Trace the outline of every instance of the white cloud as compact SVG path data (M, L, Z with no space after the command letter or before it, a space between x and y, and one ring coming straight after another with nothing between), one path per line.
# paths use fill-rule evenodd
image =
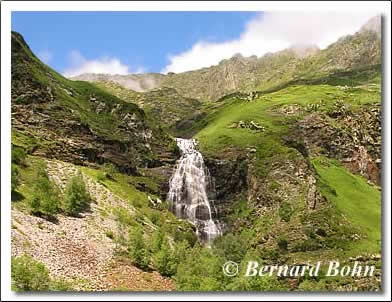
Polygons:
M142 73L146 71L141 67L134 69L132 69L128 66L124 64L117 58L105 57L99 59L89 60L82 56L80 52L76 51L72 51L69 56L71 67L67 68L62 74L66 77L71 77L86 73L100 73L104 74L121 75L126 75L132 73Z
M355 33L365 23L373 16L378 13L374 11L367 11L347 12L315 11L305 13L297 12L272 12L259 15L248 23L245 30L238 39L219 43L213 43L204 41L200 41L193 45L192 48L182 53L174 55L169 55L169 63L161 72L165 73L170 72L175 72L177 73L207 67L218 64L223 59L227 59L240 52L244 57L253 55L261 56L268 52L275 52L294 45L316 45L321 48L325 48L342 36Z
M53 56L53 54L48 50L42 50L37 53L38 58L46 64L47 64L52 60Z

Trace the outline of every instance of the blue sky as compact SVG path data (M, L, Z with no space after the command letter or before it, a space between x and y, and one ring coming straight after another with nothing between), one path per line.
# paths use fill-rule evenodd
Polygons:
M260 57L268 52L275 52L296 45L316 45L323 49L344 35L355 33L368 19L376 14L374 11L359 11L352 10L344 12L340 11L294 12L114 12L12 12L12 29L22 34L34 53L54 69L68 77L87 72L118 74L145 72L182 72L206 67L217 64L223 59L227 59L238 53L247 56L256 55Z
M198 41L220 42L237 38L244 29L246 23L255 16L256 12L113 12L12 12L12 29L22 34L34 53L47 61L49 65L61 73L72 64L72 53L76 51L87 60L97 59L107 57L120 59L121 63L130 66L131 70L141 69L151 72L159 72L169 63L168 55L184 52Z

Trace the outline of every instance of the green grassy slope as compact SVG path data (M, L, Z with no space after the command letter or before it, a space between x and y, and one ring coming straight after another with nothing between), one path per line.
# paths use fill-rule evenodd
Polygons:
M295 121L274 112L276 109L285 105L297 105L303 109L312 104L320 106L319 110L326 112L331 109L336 101L341 100L348 105L354 110L365 104L380 102L380 91L379 76L374 76L374 81L369 82L360 86L350 87L342 90L342 86L335 86L326 84L310 85L298 85L290 86L274 92L263 94L253 101L248 102L244 102L234 97L218 111L206 118L208 122L207 126L197 133L196 137L200 140L202 149L207 152L217 152L224 149L228 145L240 148L249 147L256 144L261 146L274 140L281 140L282 136L286 133L289 125ZM246 129L230 128L232 124L241 120L252 120L259 123L266 128L262 134L248 131ZM293 119L301 118L300 116L293 117Z
M292 254L293 259L301 259L301 250L305 251L306 257L323 253L329 257L340 254L340 249L344 249L350 255L357 255L361 253L379 253L381 248L380 244L381 220L381 195L377 188L367 183L362 176L354 175L344 167L326 159L302 157L297 147L286 143L285 138L299 136L296 125L301 121L313 115L324 118L327 124L332 125L337 129L344 129L345 119L334 118L333 113L340 101L349 112L361 114L362 110L381 102L381 72L379 66L334 75L312 83L291 85L275 91L261 93L251 101L246 101L239 95L230 96L225 99L222 106L211 113L199 123L201 130L194 136L199 140L202 152L208 156L226 159L248 154L250 149L254 149L251 160L253 168L248 178L257 179L263 193L272 204L270 210L261 217L256 216L258 201L244 202L240 199L233 207L234 220L238 220L233 231L237 233L245 232L257 236L279 232L286 235ZM298 183L297 187L298 194L289 198L276 197L276 193L283 189L288 178L283 180L275 176L285 174L285 165L311 161L318 180L316 186L321 194L329 202L311 212L305 207L307 190ZM252 121L263 127L264 131L256 131L251 129L238 127L240 121L247 122ZM330 234L324 239L311 233L324 224L330 228ZM308 240L298 240L293 237L304 231ZM291 215L288 222L283 222L279 216L287 213ZM348 239L355 234L359 234L362 239L353 241ZM312 232L307 231L309 224L314 226ZM330 193L330 189L337 194ZM319 150L322 155L324 150Z
M338 163L322 158L315 158L312 162L320 176L320 180L325 184L334 189L336 194L331 194L331 190L325 190L325 186L321 188L326 197L335 204L337 209L351 222L355 225L360 227L362 231L366 236L363 240L352 245L353 248L369 252L379 252L381 248L381 192L373 186L369 185L364 178L350 173Z
M31 51L20 34L12 32L12 122L13 144L26 146L28 151L79 163L90 161L96 162L111 161L119 167L129 164L132 170L143 162L156 165L161 155L165 158L170 156L173 139L160 127L159 123L148 115L134 103L125 101L90 83L81 81L70 81L40 61Z

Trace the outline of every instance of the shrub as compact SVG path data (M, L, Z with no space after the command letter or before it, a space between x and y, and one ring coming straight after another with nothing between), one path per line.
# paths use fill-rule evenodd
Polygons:
M154 267L156 268L161 275L166 276L171 276L175 274L177 265L174 256L173 252L170 246L166 237L163 237L163 238L160 249L154 254L152 258Z
M67 185L65 190L64 207L66 213L73 216L78 215L82 211L88 208L91 202L91 197L88 191L85 183L81 174L82 173L77 173L79 174L71 178Z
M252 277L246 277L246 272L249 261L256 261L259 263L260 267L265 264L263 260L259 250L254 248L250 248L246 253L246 254L239 265L240 270L236 277L230 278L225 290L242 291L258 291L279 290L281 287L281 285L276 278L277 277L263 276L262 278Z
M247 251L247 241L243 239L240 235L234 235L230 233L216 239L214 246L218 253L220 254L228 260L233 261L238 263L241 262Z
M161 248L163 241L164 237L164 233L160 231L155 231L152 236L150 248L151 252L154 253L158 252Z
M223 281L224 275L222 272L222 266L225 260L220 257L215 255L211 249L195 246L194 248L188 249L185 256L178 265L175 277L177 289L187 291L215 291L224 289L224 285Z
M296 244L293 248L293 252L299 252L314 251L319 249L323 247L317 239L308 239Z
M19 171L16 165L15 164L11 164L11 191L15 191L20 183L20 176Z
M278 238L277 242L278 246L281 250L287 251L288 247L288 242L286 238L282 237Z
M68 281L64 279L58 279L56 280L52 280L50 283L49 289L52 291L69 291L73 290L72 288L72 284Z
M167 239L167 238L163 232L158 231L153 234L152 238L151 251L153 253L152 260L154 266L162 275L167 276L171 276L175 274L177 270L178 265L186 258L190 246L187 240L184 240L180 242L174 243L174 247L171 247Z
M150 255L148 251L144 242L143 235L143 233L141 229L137 227L130 232L129 249L129 255L133 263L137 266L142 269L147 269L150 262Z
M117 170L116 166L111 163L104 163L103 168L105 172L105 176L108 178L113 179L114 174L117 173L118 173L118 168Z
M115 216L116 214L116 219L120 224L130 226L136 226L137 224L133 215L124 208L120 208L122 207L118 208L115 208L114 211Z
M173 255L174 258L177 265L184 260L190 248L188 241L184 240L183 241L176 243L174 248Z
M278 248L273 248L275 249L261 249L260 252L260 257L263 259L267 259L273 262L277 262L278 261L280 256L280 252Z
M12 145L11 151L11 155L12 163L14 163L20 165L24 165L27 154L25 150L23 148Z
M113 231L109 230L107 230L106 232L105 230L105 234L108 238L113 239L114 239L114 235Z
M174 232L174 240L177 242L181 242L185 240L189 243L190 246L194 246L198 239L197 240L197 235L191 230L185 230L183 231L176 228Z
M36 177L36 181L33 192L33 196L30 202L30 206L33 214L39 213L50 216L55 214L60 210L59 203L59 190L55 183L50 180L46 171L45 164L39 166L37 172Z
M11 257L11 274L12 284L11 286L13 291L41 291L48 290L50 282L49 273L46 267L41 262L35 261L32 257L27 255L16 257Z
M145 209L144 210L145 214L154 225L161 226L162 223L161 212L154 209L151 209L147 208Z
M290 221L291 216L293 212L293 210L290 204L286 202L282 202L280 205L279 210L279 215L283 221L288 222Z

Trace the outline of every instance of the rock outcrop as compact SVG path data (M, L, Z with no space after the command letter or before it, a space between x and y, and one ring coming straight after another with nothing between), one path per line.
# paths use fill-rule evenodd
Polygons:
M15 143L27 148L30 153L50 158L55 158L81 165L94 165L109 162L114 164L122 173L135 174L138 168L162 166L168 158L175 159L176 155L171 146L175 142L162 129L149 121L144 111L135 104L123 101L103 91L88 83L74 82L64 78L39 61L31 51L20 35L12 32L12 121L13 135L18 138Z

